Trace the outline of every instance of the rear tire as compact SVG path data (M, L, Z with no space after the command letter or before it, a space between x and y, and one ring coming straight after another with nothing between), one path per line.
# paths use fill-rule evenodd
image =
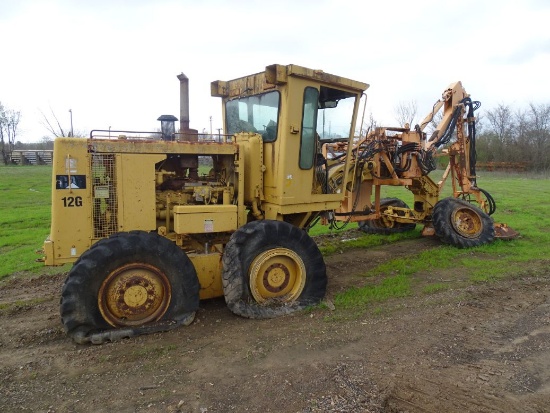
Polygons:
M171 241L156 234L139 231L134 231L127 233L119 233L99 241L81 255L69 273L62 290L60 309L62 321L66 331L78 343L92 342L96 343L148 332L166 330L171 326L191 323L199 304L199 285L197 276L193 265L185 253ZM147 329L150 324L165 322L165 327Z
M416 225L415 223L404 223L388 220L383 217L377 219L361 221L359 224L359 229L369 234L374 234L391 235L389 234L411 231L415 229ZM409 208L407 204L398 198L383 198L380 202L380 209L381 213L386 210L389 206L403 208Z
M223 259L223 286L226 303L233 313L248 318L271 318L290 313L320 302L325 295L327 282L326 269L323 258L316 244L306 232L288 223L281 221L262 220L249 223L235 231L226 247Z
M450 197L441 200L435 204L432 217L434 229L437 236L445 243L450 244L459 248L467 248L481 245L492 242L495 234L493 221L490 216L477 207L461 199Z

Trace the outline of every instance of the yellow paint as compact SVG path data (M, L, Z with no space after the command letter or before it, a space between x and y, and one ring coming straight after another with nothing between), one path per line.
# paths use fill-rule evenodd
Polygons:
M199 294L201 299L205 299L223 296L223 289L221 273L222 273L222 264L221 259L222 257L220 253L211 253L207 254L189 254L189 257L194 266L197 273L200 285L201 286Z
M237 205L186 205L184 206L176 206L173 208L174 214L174 231L178 234L197 234L219 232L233 231L237 229Z

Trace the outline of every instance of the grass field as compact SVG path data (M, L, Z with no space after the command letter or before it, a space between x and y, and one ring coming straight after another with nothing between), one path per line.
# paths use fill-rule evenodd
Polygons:
M44 270L43 264L34 261L40 257L35 252L42 244L49 232L51 196L51 166L33 166L7 167L1 166L0 171L0 257L0 278L11 274L36 273Z
M398 258L389 260L368 273L364 277L383 275L381 283L359 288L352 288L336 297L335 304L341 308L350 307L356 309L364 305L391 297L398 297L413 293L414 275L440 272L467 278L468 283L489 282L503 278L547 273L550 262L550 219L548 201L550 197L550 179L543 176L529 176L522 174L514 174L479 172L478 185L489 192L496 199L497 209L493 216L495 222L505 223L520 233L520 237L510 241L497 240L491 244L471 249L459 249L446 245L406 258ZM420 237L420 227L413 232L406 234L397 234L390 237L376 236L367 236L348 244L355 247L367 247L406 238ZM398 197L411 205L412 197L402 188L388 187L383 189L383 197ZM421 293L430 294L451 287L450 283L435 282L422 286ZM451 191L448 186L442 195L449 196ZM438 176L437 170L432 177L435 180Z
M422 272L449 269L468 274L470 282L480 282L514 275L533 274L546 270L550 259L550 217L548 203L550 196L550 179L542 177L481 172L478 184L491 193L497 202L497 211L493 216L496 222L504 222L521 233L521 238L511 241L497 241L492 244L469 250L462 250L444 245L410 258L389 260L364 276L385 275L384 282L378 285L351 290L337 297L337 302L340 306L357 305L390 296L406 295L410 289L411 275ZM56 268L48 269L35 261L38 256L35 251L40 248L49 231L51 166L27 166L23 167L0 167L0 279L12 275L23 276L62 271ZM413 232L386 237L380 236L366 236L347 242L338 248L368 247L395 242L403 239L420 237L420 228ZM411 204L411 196L405 189L392 187L383 189L383 197L398 197ZM424 292L429 294L445 288L444 284L435 284L424 286ZM312 229L312 233L317 234L329 231L326 227ZM323 248L323 253L330 254L331 248Z

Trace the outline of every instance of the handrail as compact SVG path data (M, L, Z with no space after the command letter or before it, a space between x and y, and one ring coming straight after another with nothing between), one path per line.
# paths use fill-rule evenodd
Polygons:
M140 136L132 136L133 139L159 139L161 135L161 132L147 131L137 131L115 130L110 129L106 130L99 130L95 129L90 131L90 139L99 138L118 139L122 136L126 136L130 134L137 135L141 135L145 134L150 135L146 137ZM151 135L158 135L158 138L151 137ZM103 134L97 134L101 132Z

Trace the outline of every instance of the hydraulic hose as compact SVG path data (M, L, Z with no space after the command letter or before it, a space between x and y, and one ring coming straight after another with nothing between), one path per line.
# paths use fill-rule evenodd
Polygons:
M482 192L485 196L487 200L489 208L487 213L489 214L487 215L492 215L496 210L496 203L494 199L490 194L490 193L485 190L478 188L480 192Z

